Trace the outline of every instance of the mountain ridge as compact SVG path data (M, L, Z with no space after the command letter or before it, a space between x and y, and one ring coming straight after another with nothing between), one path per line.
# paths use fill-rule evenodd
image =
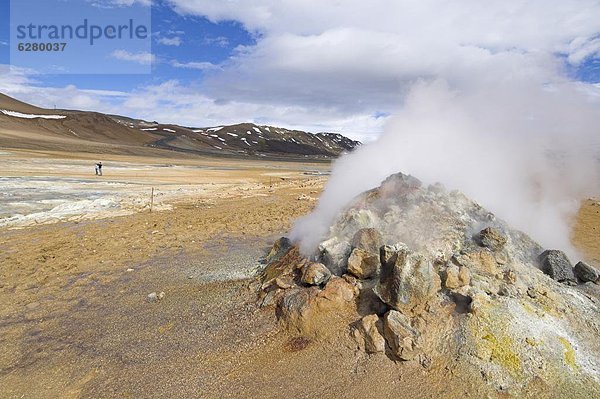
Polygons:
M146 150L166 150L184 154L234 156L255 158L332 159L352 150L362 143L339 134L323 132L315 133L247 122L230 125L199 127L187 127L181 125L142 120L125 116L88 111L40 108L0 93L0 147L11 148L44 149L67 148L74 145L81 151L102 151L135 153L137 148Z

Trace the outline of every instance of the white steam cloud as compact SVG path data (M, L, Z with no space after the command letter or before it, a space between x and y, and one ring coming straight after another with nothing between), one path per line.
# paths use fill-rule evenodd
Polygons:
M377 186L390 174L400 172L411 174L427 183L441 182L449 189L459 189L516 228L529 234L544 246L566 250L572 255L576 253L570 242L572 219L583 197L600 194L600 104L597 96L588 91L589 85L567 79L555 72L557 64L550 59L536 60L519 59L487 65L471 72L468 81L458 81L451 78L418 81L413 84L401 110L394 116L380 139L336 161L331 177L315 211L297 222L291 235L306 253L313 253L337 214L359 193Z

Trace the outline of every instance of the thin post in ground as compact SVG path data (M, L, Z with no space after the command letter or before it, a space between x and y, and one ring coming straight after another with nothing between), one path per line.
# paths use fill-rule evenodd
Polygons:
M153 205L154 191L154 187L152 187L151 192L150 210L151 213L152 211Z

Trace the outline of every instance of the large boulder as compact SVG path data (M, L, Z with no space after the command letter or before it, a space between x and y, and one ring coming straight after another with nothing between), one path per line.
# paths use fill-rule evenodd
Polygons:
M369 253L377 255L381 246L383 245L383 239L381 233L377 229L373 228L364 228L357 231L353 237L351 244L353 248L362 250Z
M479 233L476 237L476 241L482 246L486 247L494 251L499 251L504 247L507 242L507 237L499 230L495 228L491 227L487 227L479 232Z
M382 324L379 318L376 314L372 314L363 317L356 325L356 327L353 331L354 337L360 348L364 350L368 353L377 353L385 351L385 340L382 334Z
M331 277L331 273L327 267L321 263L314 262L310 262L304 267L302 275L301 280L304 284L316 286L325 284Z
M377 274L379 270L380 263L380 259L378 255L356 247L352 252L348 260L348 272L361 279L367 279Z
M305 335L317 335L329 330L335 323L336 319L343 318L355 311L356 288L343 278L332 276L321 290L318 286L303 287L295 286L282 291L278 299L276 310L277 317L288 330Z
M319 244L319 249L321 260L329 269L334 274L339 276L346 272L347 266L347 261L351 251L351 245L346 241L341 240L336 237L332 238Z
M314 286L312 289L293 288L286 291L277 304L276 313L278 319L284 322L288 329L303 333L310 331L314 316L314 303L317 290Z
M391 310L384 315L384 335L387 343L391 350L393 355L398 359L407 361L408 360L413 360L418 352L416 346L417 331L411 326L409 318L403 314L395 310Z
M580 281L585 282L597 282L600 278L600 272L596 269L590 265L580 260L575 266L573 271L575 275Z
M380 281L374 290L380 299L391 307L405 314L418 314L423 311L429 301L441 288L440 277L434 269L431 261L421 254L412 252L405 247L399 246L399 250L393 254L386 253L386 247L382 248L382 259L387 261L381 265Z
M567 283L574 283L576 280L573 271L573 267L565 253L559 250L545 250L539 257L542 271L556 281Z

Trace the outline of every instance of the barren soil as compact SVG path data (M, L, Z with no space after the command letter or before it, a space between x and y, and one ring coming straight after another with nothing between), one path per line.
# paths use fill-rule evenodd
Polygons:
M196 184L200 190L167 200L172 208L152 213L143 208L124 216L105 215L98 219L71 221L0 231L0 398L150 398L155 397L242 398L263 397L338 398L375 397L379 398L504 397L468 379L465 372L441 363L424 370L418 363L396 364L383 355L369 357L356 351L347 333L347 324L355 315L342 315L331 323L331 333L318 341L288 335L279 328L272 309L256 307L257 280L252 277L260 259L275 238L286 233L294 219L310 211L316 202L299 196L318 197L326 178L303 174L306 165L208 159L197 161L172 159L169 163L191 168L165 176L153 168L135 177L126 168L121 176L106 177L165 188L169 185ZM600 207L591 201L584 202L572 235L575 243L597 266L599 257ZM156 159L111 157L109 161L145 165L156 165ZM19 156L50 158L69 166L65 154L49 153ZM552 397L550 387L531 386L531 397ZM145 299L150 292L165 292L163 300L151 303ZM60 171L60 176L82 177L74 166L71 172ZM72 159L71 165L86 165L90 159ZM195 162L213 165L213 169L193 168ZM212 183L223 184L216 189L207 189Z

